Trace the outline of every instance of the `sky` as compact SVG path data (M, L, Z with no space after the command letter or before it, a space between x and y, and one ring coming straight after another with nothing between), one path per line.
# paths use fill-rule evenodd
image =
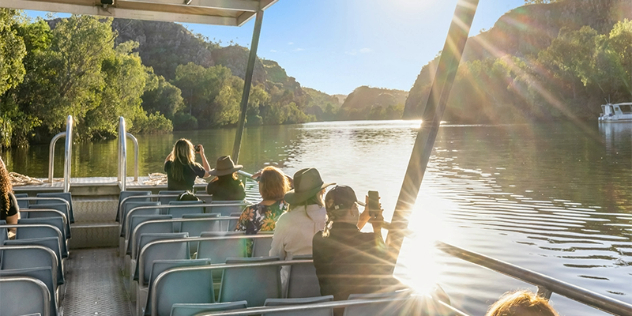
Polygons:
M363 85L391 89L410 90L423 65L432 60L443 47L457 0L280 0L265 11L258 51L258 57L276 61L303 86L313 88L329 94L349 94L356 88ZM214 26L195 24L183 24L190 30L226 45L232 42L249 48L255 23L252 19L241 27ZM524 0L481 0L469 35L476 35L483 29L489 29L504 13L524 4ZM39 12L26 12L30 16L44 16Z

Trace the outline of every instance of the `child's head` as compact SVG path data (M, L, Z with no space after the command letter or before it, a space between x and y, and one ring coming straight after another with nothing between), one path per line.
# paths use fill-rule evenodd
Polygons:
M529 291L520 291L506 294L491 306L486 316L559 316L549 303L548 301Z

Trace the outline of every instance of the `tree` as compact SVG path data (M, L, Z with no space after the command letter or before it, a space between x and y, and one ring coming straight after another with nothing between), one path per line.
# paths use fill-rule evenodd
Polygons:
M150 113L154 113L158 112L163 113L168 119L173 119L175 113L184 109L185 108L184 101L181 95L181 90L177 87L166 81L163 76L155 75L150 67L147 71L147 81L145 91L142 97L143 102L142 105L145 110Z
M22 60L26 54L26 49L23 39L17 34L16 27L18 23L18 18L16 10L0 9L0 95L9 89L16 86L22 82L25 71Z

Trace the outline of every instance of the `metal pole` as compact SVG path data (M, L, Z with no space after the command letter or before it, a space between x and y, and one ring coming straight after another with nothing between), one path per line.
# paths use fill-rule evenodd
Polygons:
M256 14L255 24L249 57L244 81L244 85L240 108L241 110L237 129L235 139L232 156L233 161L237 164L240 151L241 141L245 125L246 111L247 113L249 95L251 87L252 79L260 35L263 16L263 10L259 10Z
M126 158L126 127L124 118L120 116L119 123L119 133L120 143L119 145L121 150L120 153L119 163L120 165L120 175L119 173L120 181L120 187L121 191L126 191L126 177L127 173Z
M459 0L453 18L445 44L440 58L438 67L422 118L423 122L418 133L392 219L391 228L387 236L387 243L392 251L391 258L394 264L397 260L408 225L408 218L416 201L422 181L434 144L438 131L443 113L446 107L450 92L469 33L479 0Z
M131 139L134 145L135 166L134 181L138 182L139 174L139 147L138 142L135 136L134 136L130 133L126 133L126 136Z
M71 169L72 149L72 141L73 119L70 115L67 118L67 123L65 145L65 152L64 175L64 192L69 192L70 188ZM52 186L52 181L51 184Z
M49 148L49 171L48 175L49 181L52 187L54 172L54 157L55 147L57 140L61 138L66 136L66 132L61 132L54 136L50 143Z

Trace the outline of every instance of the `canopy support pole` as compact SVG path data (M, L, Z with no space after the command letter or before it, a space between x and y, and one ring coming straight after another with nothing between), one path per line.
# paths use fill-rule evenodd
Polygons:
M238 162L242 137L245 125L246 114L248 107L248 103L255 63L263 18L263 10L258 10L256 14L255 25L252 40L248 61L247 67L245 75L243 92L240 107L241 110L236 133L232 156L233 161L236 163Z
M435 76L422 117L423 121L417 135L414 146L395 209L387 238L387 244L391 250L391 259L394 264L397 260L408 225L408 219L415 204L439 128L440 124L460 62L468 37L470 28L476 11L479 0L459 0L455 11L449 31L439 62Z

